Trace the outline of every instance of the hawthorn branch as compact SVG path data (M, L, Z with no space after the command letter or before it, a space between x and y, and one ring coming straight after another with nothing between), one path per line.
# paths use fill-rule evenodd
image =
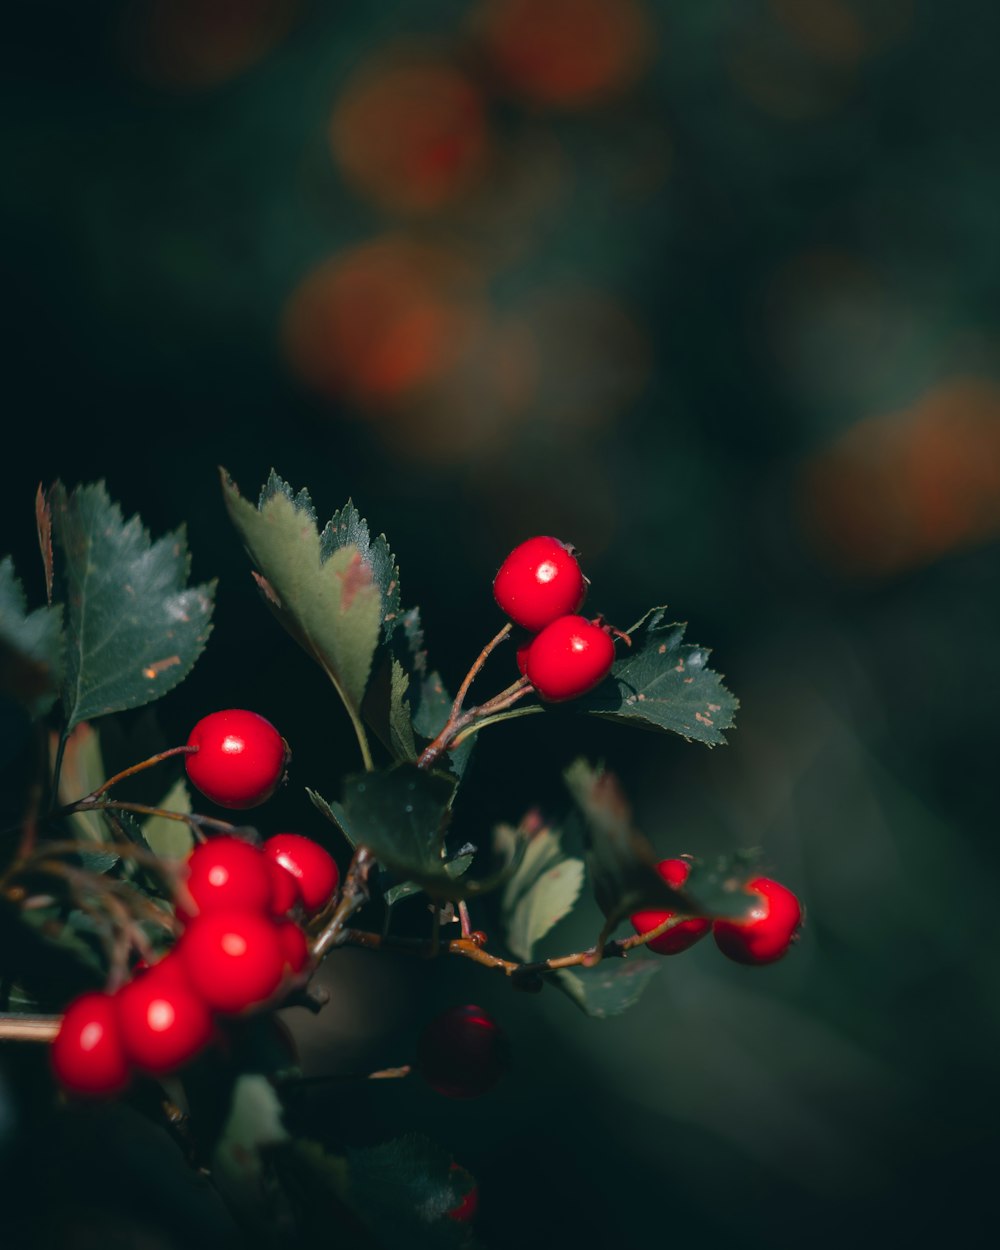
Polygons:
M500 693L482 704L456 715L454 708L445 725L437 736L423 751L417 760L417 766L427 768L446 750L450 749L462 739L489 720L500 719L496 714L505 711L522 698L533 691L533 687L526 676L522 676Z
M82 798L62 807L59 814L66 815L78 810L85 810L80 805L89 801L94 801L118 783L167 759L182 754L191 754L197 752L198 746L184 745L167 749L121 771L105 781L97 788Z
M62 1020L61 1015L33 1015L0 1013L0 1041L44 1042L49 1044L58 1033Z
M346 875L340 900L330 918L315 938L311 947L313 960L317 963L335 946L345 942L347 920L369 900L368 877L375 864L375 858L365 846L359 846L355 851Z

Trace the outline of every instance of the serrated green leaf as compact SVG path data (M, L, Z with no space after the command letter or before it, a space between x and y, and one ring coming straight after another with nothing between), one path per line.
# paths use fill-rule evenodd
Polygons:
M357 843L348 826L348 818L342 804L336 801L328 801L315 791L307 787L306 792L311 801L318 811L338 830L348 843L352 850L356 849Z
M29 613L22 585L16 576L11 558L6 556L0 563L0 692L23 704L34 718L40 716L49 710L58 697L64 671L64 644L61 607L41 607Z
M682 737L712 746L725 742L724 730L732 727L739 701L724 687L721 676L708 667L709 649L682 642L686 625L666 622L664 607L652 609L627 632L633 643L626 651L621 645L609 679L573 704L574 709L614 720L628 721L649 729L679 733Z
M194 837L191 828L187 823L153 815L142 822L142 833L149 847L159 856L171 859L181 859L186 857L194 847ZM190 793L182 776L174 784L158 805L161 809L187 814L192 812Z
M422 892L423 887L414 881L405 881L391 886L384 891L383 897L387 906L391 908L404 899L418 893ZM474 857L473 853L464 853L456 856L452 859L445 862L445 869L449 876L454 880L464 875L473 862Z
M325 556L311 504L303 491L296 497L274 472L258 507L243 499L234 483L223 470L222 476L225 505L259 572L258 583L270 608L286 629L328 675L354 719L358 719L381 627L382 593L360 549L352 544L332 548Z
M584 864L580 859L563 856L560 844L560 834L532 819L526 829L516 830L502 825L494 832L498 849L512 848L516 839L524 840L525 848L518 867L506 883L501 900L501 916L510 950L520 961L531 962L536 944L572 909L579 895L584 876Z
M630 958L625 960L603 960L597 967L589 969L583 968L561 969L553 974L554 982L589 1016L602 1019L619 1015L636 1003L649 982L662 966L659 960Z
M367 847L386 868L406 880L413 880L434 896L447 897L453 883L444 863L444 837L456 782L444 774L423 770L412 764L400 764L391 769L346 779L342 809L349 836Z
M390 719L390 743L394 756L398 759L415 759L417 754L407 695L410 684L410 676L394 657L391 662Z
M344 508L334 513L321 534L321 553L324 560L329 559L334 552L346 547L357 550L370 569L381 596L381 622L385 639L393 632L400 613L400 597L399 570L384 533L372 540L367 523L360 515L350 499Z
M177 686L190 671L204 647L210 631L214 583L195 587L186 586L190 564L183 528L153 543L137 516L124 522L119 506L111 502L103 483L79 487L70 493L58 482L51 491L53 527L59 557L56 569L57 596L65 599L67 647L63 699L67 728L108 713L143 706Z

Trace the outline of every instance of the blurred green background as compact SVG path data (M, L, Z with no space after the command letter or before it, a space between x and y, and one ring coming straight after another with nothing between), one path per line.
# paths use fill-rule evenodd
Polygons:
M472 1104L446 1103L415 1082L314 1086L293 1112L304 1132L364 1142L416 1127L443 1143L480 1178L482 1239L490 1247L690 1237L707 1246L832 1245L867 1235L919 1244L985 1212L995 1157L998 1039L996 773L1000 584L1000 160L1000 10L980 0L514 0L335 3L324 0L34 0L5 14L3 138L7 390L2 542L38 602L43 587L33 548L32 496L37 482L107 480L112 495L158 534L186 520L197 579L221 578L215 632L193 676L157 708L161 735L173 743L210 707L251 705L279 724L297 754L291 787L261 819L323 835L301 786L330 794L358 760L331 690L260 606L220 499L217 464L252 495L273 465L327 515L350 495L399 555L405 602L421 604L432 658L453 687L499 621L489 583L504 553L530 533L555 533L581 548L594 606L623 627L667 601L744 703L730 746L717 751L602 724L524 720L482 736L461 817L473 842L537 801L556 817L565 806L558 769L583 750L621 773L643 826L664 855L752 846L808 906L806 934L785 962L754 972L724 962L709 942L667 965L633 1012L607 1023L588 1020L555 991L524 998L475 968L400 968L359 951L329 961L335 1003L316 1023L289 1013L311 1075L405 1061L421 1023L448 1002L482 1001L512 1034L517 1065L500 1092ZM12 1112L0 1125L0 1152L10 1161L33 1131Z

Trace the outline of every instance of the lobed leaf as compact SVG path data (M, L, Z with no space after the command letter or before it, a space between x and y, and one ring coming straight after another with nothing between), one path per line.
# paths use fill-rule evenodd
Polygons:
M579 895L584 877L584 865L581 860L565 856L561 850L559 833L542 824L536 814L531 813L518 831L502 825L494 833L498 849L511 853L518 840L524 842L524 852L516 869L507 880L501 899L501 916L509 949L520 961L531 962L536 944L571 910Z
M65 662L61 607L42 607L28 613L23 586L16 576L11 558L6 557L0 561L0 694L8 695L24 705L33 717L44 715L56 701L63 677Z
M295 493L273 471L256 507L244 499L223 469L223 489L227 510L258 570L258 582L267 603L284 627L325 671L354 718L358 718L382 624L382 593L360 548L350 543L338 546L321 540L308 492Z
M119 506L110 500L103 483L79 487L68 493L59 482L50 491L53 531L57 548L56 585L66 605L67 644L63 699L67 730L87 719L147 704L175 687L186 677L204 648L211 626L214 584L187 587L190 563L183 528L153 543L137 516L124 522Z
M574 703L573 708L614 720L629 721L647 729L675 732L688 739L714 746L725 742L724 730L733 727L738 701L723 684L721 675L708 668L709 649L682 642L686 625L666 622L665 607L653 608L627 632L632 646L620 649L609 679Z

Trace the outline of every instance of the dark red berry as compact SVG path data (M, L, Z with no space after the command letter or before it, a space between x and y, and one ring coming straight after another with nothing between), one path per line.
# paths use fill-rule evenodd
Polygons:
M116 1003L112 996L97 991L81 994L67 1006L59 1031L50 1048L50 1060L54 1073L63 1087L75 1094L94 1097L111 1095L120 1092L129 1083L130 1071L121 1036Z
M478 1211L479 1197L478 1187L474 1181L463 1196L459 1204L446 1213L449 1218L457 1222L463 1223L472 1221ZM453 1162L450 1170L464 1173L468 1175L458 1164Z
M711 921L705 918L693 917L681 921L661 935L646 944L645 949L663 955L670 955L682 952L706 935L711 927ZM691 866L683 859L665 859L656 865L658 873L669 886L679 887L687 880ZM637 934L643 934L651 931L677 913L670 910L644 910L631 915L631 922Z
M285 967L285 955L275 922L270 918L251 911L213 912L194 918L178 945L177 952L191 985L208 1006L218 1011L235 1013L269 998L281 982Z
M120 990L116 998L123 1047L128 1057L137 1067L154 1076L168 1074L188 1063L213 1039L212 1015L201 997L189 983L176 953L172 952Z
M463 1099L479 1097L494 1087L507 1069L509 1061L509 1047L506 1036L499 1026L482 1008L472 1004L447 1010L433 1020L425 1029L418 1044L417 1067L426 1082L439 1093L447 1097Z
M514 549L503 562L493 583L494 596L501 609L516 623L533 632L539 631L560 616L578 611L585 599L587 586L576 559L566 544L551 536L539 536L527 540Z
M530 635L524 637L516 643L516 661L518 669L522 676L527 675L527 658L531 645L534 640L534 635Z
M567 615L559 618L544 628L533 641L527 655L527 676L541 697L548 702L563 701L578 697L597 686L610 672L614 659L614 643L606 630L581 616Z
M211 911L251 910L269 912L273 902L274 886L268 862L259 849L234 837L219 836L196 847L188 858L187 888L201 915ZM178 912L187 915L180 907Z
M333 896L339 884L339 870L336 862L325 849L305 836L293 833L279 833L265 841L262 848L265 855L272 859L290 874L297 883L307 915L314 915L324 908Z
M254 712L241 709L229 709L209 714L197 723L189 735L188 744L199 749L185 756L185 767L192 784L209 799L223 807L242 809L258 806L271 796L283 779L290 754L283 738L269 721Z
M749 965L762 965L777 961L784 956L797 936L803 919L801 906L795 894L780 883L764 877L759 877L747 882L746 891L757 895L757 901L746 919L741 921L716 920L713 925L713 936L722 953L736 962Z

